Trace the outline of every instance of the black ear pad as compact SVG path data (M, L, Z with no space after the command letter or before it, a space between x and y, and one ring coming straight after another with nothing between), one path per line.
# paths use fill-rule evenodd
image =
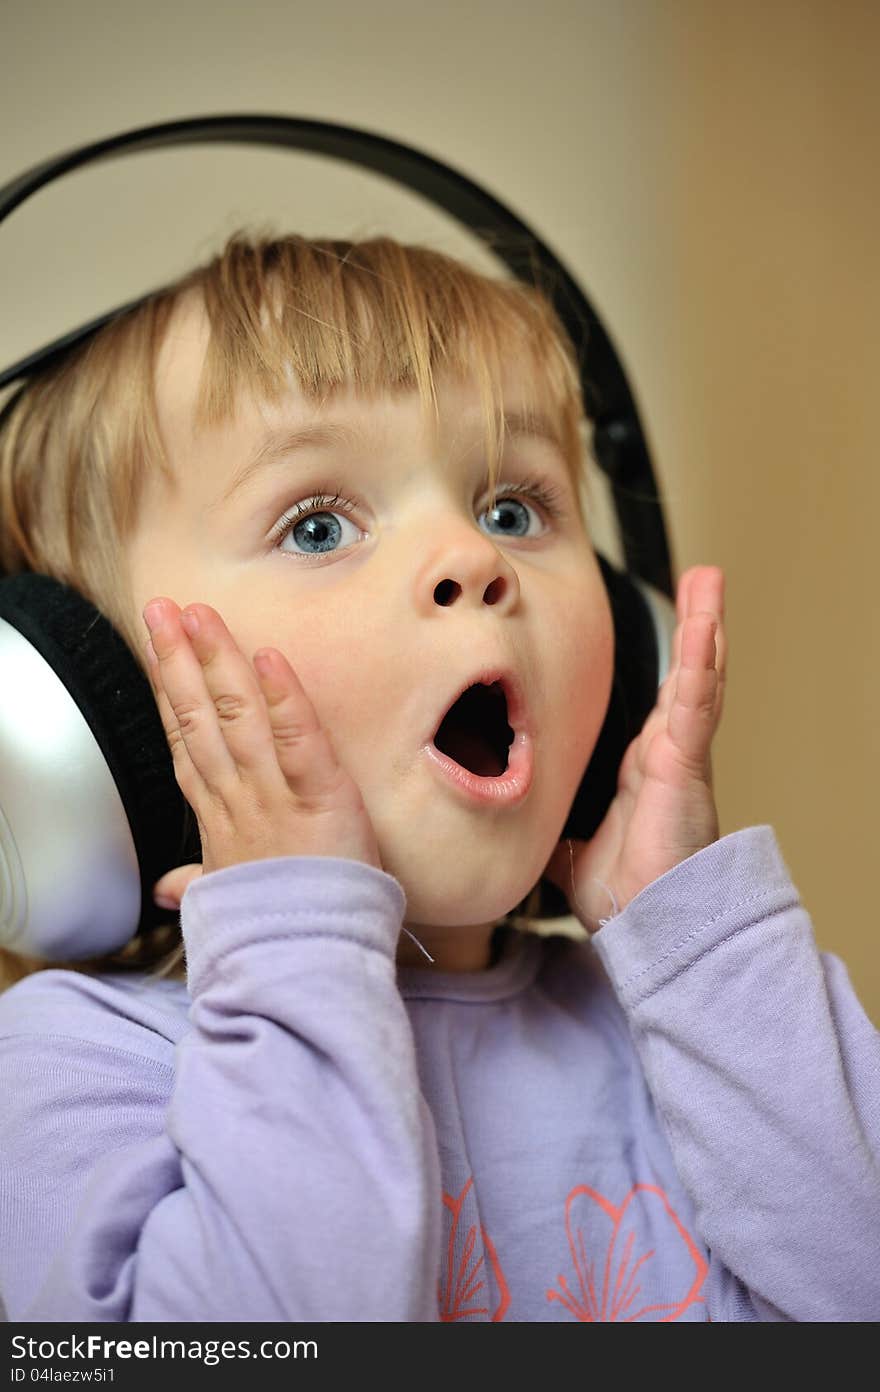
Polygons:
M152 901L152 884L173 865L202 861L197 822L176 782L169 747L150 685L121 636L99 610L75 590L52 577L32 572L0 579L0 616L21 633L54 671L76 703L102 753L119 792L137 852L141 886L141 912L138 933L168 920L167 910L159 910ZM80 810L85 826L90 813L86 805ZM59 796L66 796L65 787L59 785Z
M653 620L642 594L626 573L619 571L597 552L597 557L610 602L614 624L615 656L612 689L607 713L592 756L573 802L561 836L587 840L593 836L604 818L616 793L619 769L629 744L638 735L657 700L659 665L657 638ZM538 913L540 917L567 916L571 911L561 891L547 879L540 884L541 902Z

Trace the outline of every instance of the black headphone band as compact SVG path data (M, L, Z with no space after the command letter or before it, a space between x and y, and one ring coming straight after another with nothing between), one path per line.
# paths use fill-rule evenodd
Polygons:
M673 598L669 551L650 457L630 386L606 330L578 284L550 249L510 210L478 184L447 165L395 140L340 124L282 116L243 114L194 118L137 128L69 151L38 164L0 188L0 222L44 186L74 169L121 155L171 146L204 143L245 143L314 152L370 168L432 201L477 236L518 279L536 286L550 300L576 348L585 408L594 428L593 448L598 465L610 481L627 570ZM149 297L144 295L100 316L0 371L0 387L26 379L110 321Z

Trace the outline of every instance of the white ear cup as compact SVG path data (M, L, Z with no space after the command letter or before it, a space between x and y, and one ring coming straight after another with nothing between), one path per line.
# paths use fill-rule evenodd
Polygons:
M3 695L0 704L0 944L14 951L51 960L76 959L117 950L135 934L140 917L141 893L137 854L125 809L100 747L69 691L38 651L7 621L0 618L0 670L3 674Z

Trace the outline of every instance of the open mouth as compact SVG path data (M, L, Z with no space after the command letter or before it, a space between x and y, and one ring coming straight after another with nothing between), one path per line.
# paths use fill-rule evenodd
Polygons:
M507 771L509 749L514 737L514 731L508 723L507 700L501 683L496 681L490 685L476 684L468 688L456 701L444 717L434 737L435 747L475 775L496 778Z

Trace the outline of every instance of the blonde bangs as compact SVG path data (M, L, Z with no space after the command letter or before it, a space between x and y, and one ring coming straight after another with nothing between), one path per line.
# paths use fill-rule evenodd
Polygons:
M531 286L485 277L442 253L383 237L357 243L328 239L310 240L293 235L277 239L248 240L242 232L234 234L214 262L186 279L185 288L200 289L211 328L196 408L197 424L215 427L234 415L239 390L277 405L293 378L306 398L319 408L339 389L350 389L363 399L417 390L426 427L436 430L439 417L435 379L441 373L456 383L477 386L483 410L485 454L494 488L505 441L503 376L514 364L518 371L518 409L527 417L548 417L573 474L581 475L583 462L583 406L579 373L572 345L550 303Z

